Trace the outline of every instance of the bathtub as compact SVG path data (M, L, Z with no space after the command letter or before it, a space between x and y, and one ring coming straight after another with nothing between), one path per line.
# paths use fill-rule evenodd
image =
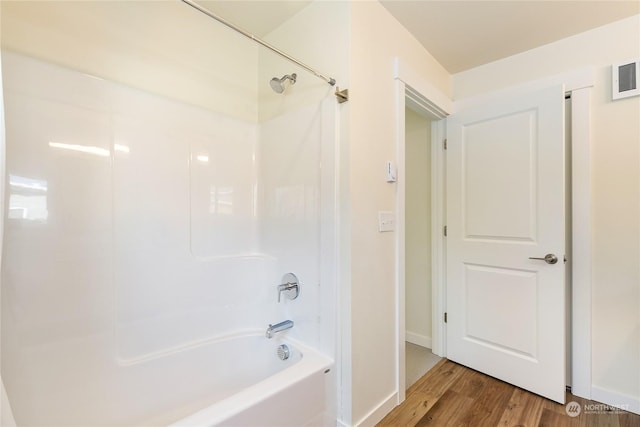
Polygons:
M327 398L333 394L334 375L333 361L301 343L278 336L271 339L265 338L263 331L241 334L215 341L195 350L210 360L216 380L211 382L211 389L206 391L205 395L183 408L174 410L174 417L180 413L181 417L168 425L171 427L198 427L227 426L250 427L293 427L335 425L335 415L332 410L334 403ZM284 343L289 347L290 355L287 360L281 360L277 354L277 347ZM158 424L149 419L145 424ZM184 414L185 410L194 411L188 415Z

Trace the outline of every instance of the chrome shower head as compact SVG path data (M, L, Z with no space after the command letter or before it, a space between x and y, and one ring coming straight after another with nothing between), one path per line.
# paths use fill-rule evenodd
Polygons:
M281 78L275 77L271 79L270 84L271 88L277 93L280 94L284 92L285 88L285 82L290 79L291 85L295 84L297 76L296 73L294 73L290 75L285 75Z

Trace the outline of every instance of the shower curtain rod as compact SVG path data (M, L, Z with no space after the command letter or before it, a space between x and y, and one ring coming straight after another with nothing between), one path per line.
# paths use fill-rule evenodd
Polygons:
M181 0L181 1L202 13L219 22L231 29L239 33L263 46L281 56L307 70L330 85L334 87L337 81L333 78L325 76L309 66L292 57L284 52L257 37L252 34L245 31L199 5L192 0Z

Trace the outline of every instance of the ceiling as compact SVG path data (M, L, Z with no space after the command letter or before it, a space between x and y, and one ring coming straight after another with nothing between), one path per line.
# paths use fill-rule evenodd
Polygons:
M574 1L525 1L519 0L501 1L426 1L382 0L383 6L452 74L528 50L640 13L640 1Z
M511 0L507 1L461 0L438 1L434 0L381 0L382 5L452 74L528 50L640 13L640 0L603 0ZM196 0L203 6L258 37L264 36L312 2L308 0L239 0L229 1Z

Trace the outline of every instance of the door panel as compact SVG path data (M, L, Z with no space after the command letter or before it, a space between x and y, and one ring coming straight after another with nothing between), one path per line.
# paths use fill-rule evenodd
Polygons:
M481 345L501 351L533 357L537 354L536 331L535 327L537 278L534 272L465 264L466 273L465 288L465 295L467 303L467 316L466 335L467 339ZM486 307L492 307L497 304L501 307L500 316L494 315ZM508 327L504 327L503 316L509 319ZM493 300L499 295L500 301Z
M474 107L467 107L447 119L448 148L447 155L447 310L448 314L447 335L448 357L452 360L559 402L564 402L565 378L565 324L564 249L564 88L560 86L522 96L505 97ZM529 257L543 257L549 253L555 254L560 261L552 265Z
M464 185L462 189L465 235L469 239L480 238L496 240L515 240L532 241L535 230L535 166L532 161L536 141L535 134L536 112L533 110L485 120L465 126L462 137ZM507 216L500 213L509 212Z

